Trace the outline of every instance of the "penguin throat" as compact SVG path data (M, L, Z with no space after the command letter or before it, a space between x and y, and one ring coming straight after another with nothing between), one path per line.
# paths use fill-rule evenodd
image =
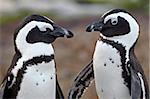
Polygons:
M53 60L54 58L54 54L50 54L52 55L42 55L33 57L29 59L27 59L23 57L20 58L16 64L16 67L15 65L11 72L16 78L17 75L19 70L23 68L23 67L26 68L28 66L36 65L42 63L43 62L47 63Z

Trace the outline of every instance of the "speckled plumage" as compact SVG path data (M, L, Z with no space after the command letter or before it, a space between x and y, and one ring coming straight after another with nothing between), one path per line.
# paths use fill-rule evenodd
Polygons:
M15 54L11 65L3 82L1 86L2 99L11 99L9 98L18 99L34 99L32 98L41 99L55 99L57 98L64 99L64 97L60 87L57 79L56 68L54 57L54 49L52 45L56 38L65 36L69 38L73 36L72 32L65 29L57 25L51 20L43 16L39 15L30 15L32 16L28 16L16 30L14 36Z

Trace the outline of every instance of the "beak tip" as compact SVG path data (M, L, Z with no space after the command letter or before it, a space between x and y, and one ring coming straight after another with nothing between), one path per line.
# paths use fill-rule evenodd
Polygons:
M75 35L70 31L68 31L68 35L66 35L67 38L71 38Z
M86 32L92 32L93 30L94 25L89 25L88 27L87 25Z

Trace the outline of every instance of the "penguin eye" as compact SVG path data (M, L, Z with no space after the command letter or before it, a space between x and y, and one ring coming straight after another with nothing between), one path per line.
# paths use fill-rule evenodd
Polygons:
M111 19L111 23L112 25L116 25L118 22L118 20L116 19Z

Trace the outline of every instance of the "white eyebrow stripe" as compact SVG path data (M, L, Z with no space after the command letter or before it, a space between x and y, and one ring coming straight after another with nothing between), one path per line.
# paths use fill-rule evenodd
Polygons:
M112 15L108 15L104 20L104 24L105 23L110 19L114 19L117 20L117 19L119 15L117 14L110 14Z
M36 25L37 27L38 25L38 28L42 31L46 31L46 28L51 28L49 29L54 30L53 26L49 23L44 22L40 22L34 21Z

